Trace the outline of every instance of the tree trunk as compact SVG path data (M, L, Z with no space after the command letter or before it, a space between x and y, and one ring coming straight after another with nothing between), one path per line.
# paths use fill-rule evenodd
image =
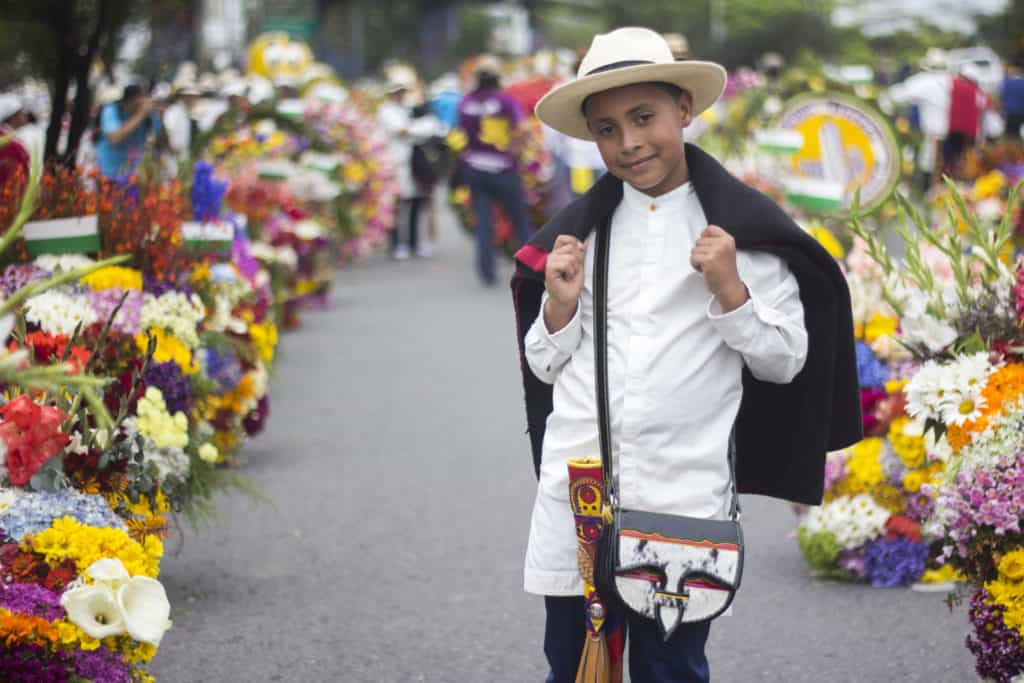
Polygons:
M78 55L78 60L75 66L76 94L72 115L67 146L62 156L63 164L71 168L76 164L78 148L83 134L89 122L91 110L92 99L88 81L90 68L99 49L101 38L107 34L111 20L109 0L100 0L96 23L89 38L84 55Z
M50 17L54 38L54 46L57 52L57 65L54 80L51 86L51 113L47 131L44 153L44 161L58 160L58 144L62 129L62 123L66 108L67 96L77 43L71 34L73 18L76 14L75 2L69 2L66 11L56 11Z

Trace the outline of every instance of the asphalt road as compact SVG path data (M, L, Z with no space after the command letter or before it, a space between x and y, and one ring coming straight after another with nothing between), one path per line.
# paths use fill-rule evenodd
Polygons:
M220 520L207 530L187 533L177 555L171 542L160 573L172 601L174 628L167 634L151 669L163 683L280 681L538 683L544 680L542 601L521 591L521 566L535 484L525 431L508 287L484 290L472 274L471 242L453 228L444 233L435 258L396 264L378 256L341 272L330 309L304 314L305 328L284 338L272 385L272 415L266 433L249 444L242 472L275 502L272 507L235 494L219 498ZM938 595L849 585L809 578L793 538L794 518L787 504L752 497L744 501L748 552L743 586L732 615L715 621L708 648L714 682L976 682L963 641L967 626L965 611L949 612Z

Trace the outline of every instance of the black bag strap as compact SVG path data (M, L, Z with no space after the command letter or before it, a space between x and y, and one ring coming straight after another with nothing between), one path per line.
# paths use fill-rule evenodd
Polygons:
M602 471L606 497L613 509L618 508L618 494L612 468L612 445L608 388L607 341L607 287L609 264L611 221L610 216L595 228L595 265L593 271L593 301L596 399L598 416ZM730 499L729 519L737 521L740 509L735 470L736 450L734 425L730 433L728 447L728 456L730 475Z

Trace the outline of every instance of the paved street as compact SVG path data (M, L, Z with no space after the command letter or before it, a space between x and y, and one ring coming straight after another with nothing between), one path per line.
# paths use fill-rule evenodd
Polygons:
M521 591L521 565L535 483L526 441L509 289L483 290L472 274L470 240L450 228L433 260L396 264L380 256L339 273L335 300L328 310L304 314L305 328L283 338L272 391L272 416L266 433L249 445L242 473L275 501L273 506L236 495L219 499L220 521L198 534L188 532L178 555L172 540L160 574L172 601L175 626L166 636L153 668L162 683L278 681L540 683L546 674L540 645L543 623L542 601ZM715 682L966 682L975 680L964 645L965 611L949 612L938 595L846 585L809 578L793 537L794 517L786 504L751 497L744 501L748 553L744 583L733 615L716 621L708 650Z

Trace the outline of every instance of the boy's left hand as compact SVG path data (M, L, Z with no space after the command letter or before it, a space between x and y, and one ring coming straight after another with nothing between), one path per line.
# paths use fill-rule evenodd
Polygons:
M718 301L723 311L727 313L740 307L748 298L748 293L745 285L740 278L737 269L735 239L728 233L716 225L709 225L702 233L692 249L690 260L695 270L702 273L709 289Z

